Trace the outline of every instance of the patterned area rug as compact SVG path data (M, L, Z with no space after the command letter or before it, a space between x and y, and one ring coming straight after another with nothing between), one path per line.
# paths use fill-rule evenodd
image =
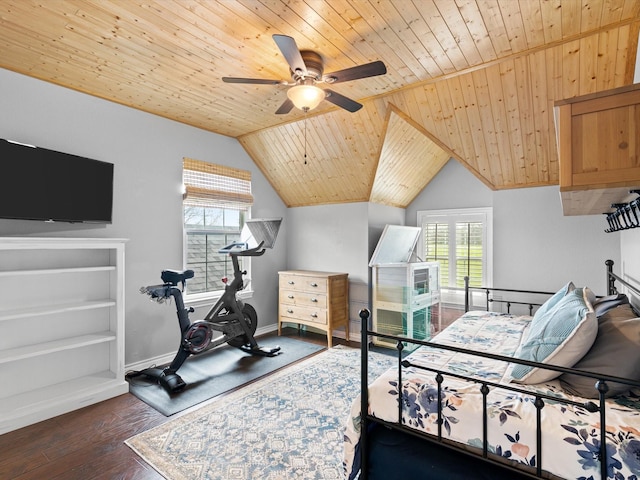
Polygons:
M148 431L128 439L125 443L166 478L172 480L194 479L225 480L343 479L343 437L344 427L351 403L360 391L360 349L337 346L275 373L212 402L193 412L186 414ZM370 375L372 380L395 362L394 356L370 352Z

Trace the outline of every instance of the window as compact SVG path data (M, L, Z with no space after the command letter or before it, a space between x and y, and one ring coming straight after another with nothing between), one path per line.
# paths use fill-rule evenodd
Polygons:
M219 249L235 241L239 241L241 232L253 201L251 193L251 172L186 158L183 161L183 180L185 191L183 202L185 244L185 268L194 270L195 277L187 283L187 295L212 293L223 289L222 278L233 276L233 267L229 255L217 253ZM247 257L239 257L241 268L247 269Z
M474 208L472 209L461 209L418 212L418 224L422 229L421 239L418 251L420 257L427 261L439 261L440 265L441 287L464 288L464 277L469 276L471 286L490 286L492 281L492 208Z

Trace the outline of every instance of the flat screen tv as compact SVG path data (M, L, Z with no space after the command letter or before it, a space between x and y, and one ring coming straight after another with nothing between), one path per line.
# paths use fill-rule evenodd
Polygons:
M113 181L114 164L0 139L0 218L80 223L112 223Z

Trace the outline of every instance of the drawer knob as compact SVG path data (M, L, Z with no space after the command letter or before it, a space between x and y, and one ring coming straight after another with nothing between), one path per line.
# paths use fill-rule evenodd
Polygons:
M291 309L287 309L287 311L289 314L293 314L293 310Z
M288 282L289 285L294 285L295 283L294 281L290 280Z
M290 295L292 294L288 295L289 300L290 299L293 299L294 297L294 295Z
M315 313L310 315L312 316L310 317L314 318L316 318L319 316Z
M316 303L318 302L317 297L316 299L315 297L310 300L315 303Z
M317 287L318 285L317 283L313 282L310 284L312 287Z

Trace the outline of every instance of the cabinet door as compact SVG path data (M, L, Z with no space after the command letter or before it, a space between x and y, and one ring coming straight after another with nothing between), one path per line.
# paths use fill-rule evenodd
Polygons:
M602 184L611 185L617 182L640 181L640 162L638 158L640 151L640 105L626 105L605 110L589 111L572 117L572 186L586 186Z

